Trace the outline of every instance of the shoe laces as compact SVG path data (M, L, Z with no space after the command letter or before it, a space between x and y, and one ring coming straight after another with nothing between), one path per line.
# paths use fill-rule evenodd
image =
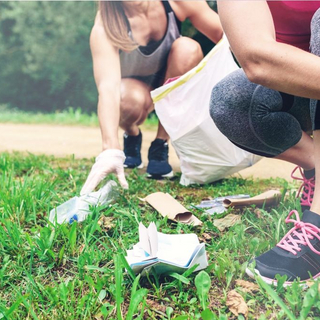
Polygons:
M302 183L297 193L297 198L301 195L301 202L300 200L301 205L310 206L312 202L314 194L315 182L315 178L313 177L309 179L306 178L301 167L297 166L292 172L291 176L293 179L302 181ZM294 173L299 169L302 178L295 176L294 177Z
M302 250L301 245L309 247L311 251L312 251L320 256L320 251L317 251L311 243L310 240L316 238L320 241L320 229L313 224L301 221L298 213L295 209L289 213L289 214L285 221L287 223L294 223L294 227L287 233L277 245L279 247L295 255ZM296 220L290 219L293 214L296 216Z

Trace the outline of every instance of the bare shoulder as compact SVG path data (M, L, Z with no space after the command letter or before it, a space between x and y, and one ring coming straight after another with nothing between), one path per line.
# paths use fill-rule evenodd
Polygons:
M92 48L92 46L101 45L101 42L108 42L108 39L106 34L101 16L99 10L96 15L95 21L91 31L90 38L90 44Z
M208 10L210 11L211 9L205 0L199 0L195 1L169 1L170 4L173 10L180 21L184 21L184 20L193 16L204 11L204 10Z
M100 11L98 11L95 18L94 24L92 28L91 35L96 36L103 34L105 34L105 32L103 22L100 13Z

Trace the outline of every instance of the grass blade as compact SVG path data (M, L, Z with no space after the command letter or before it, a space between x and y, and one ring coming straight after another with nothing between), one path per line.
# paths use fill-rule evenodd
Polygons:
M256 277L256 279L261 288L265 290L266 292L274 301L285 313L290 320L296 320L296 318L293 313L289 310L283 301L272 288L261 279L262 278Z
M115 269L115 273L116 293L116 304L117 318L118 320L122 320L123 318L121 307L123 301L122 292L122 279L123 281L122 266L120 260L119 255L115 255L114 257Z

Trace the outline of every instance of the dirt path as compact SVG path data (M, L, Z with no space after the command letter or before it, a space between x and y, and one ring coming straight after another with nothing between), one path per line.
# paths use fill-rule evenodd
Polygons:
M98 155L101 150L101 138L99 128L72 126L40 125L16 124L0 124L0 152L7 151L27 151L36 154L42 154L53 155L61 157L74 154L76 158L92 158ZM278 160L264 159L251 167L243 170L239 174L244 178L248 177L261 178L280 177L291 181L290 173L294 167L294 165ZM154 131L143 130L142 158L145 165L147 164L147 153L151 142L155 136ZM171 146L169 155L170 159L170 163L175 171L180 171L179 166L179 160ZM122 137L122 132L119 132L119 136Z

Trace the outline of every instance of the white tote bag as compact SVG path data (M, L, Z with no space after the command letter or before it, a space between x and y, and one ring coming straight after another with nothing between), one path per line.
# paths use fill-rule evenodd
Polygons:
M261 157L254 155L235 146L218 130L209 114L209 104L212 88L224 77L238 68L229 49L229 44L225 36L206 56L197 66L176 80L162 86L151 92L157 114L161 122L171 139L174 148L180 160L180 165L182 174L180 183L184 185L195 183L203 184L216 181L251 165L258 161Z

